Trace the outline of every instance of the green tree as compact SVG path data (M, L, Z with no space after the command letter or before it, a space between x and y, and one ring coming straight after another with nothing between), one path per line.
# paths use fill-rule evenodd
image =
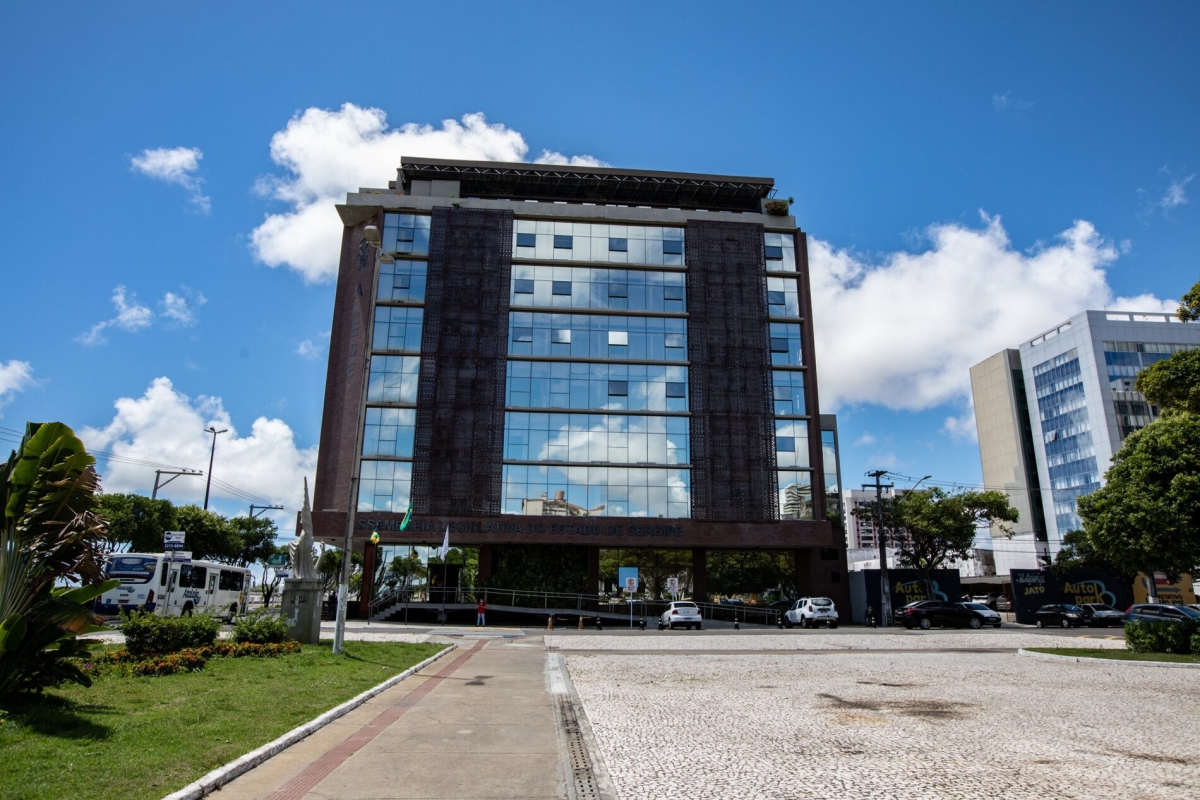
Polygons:
M891 510L894 526L905 529L907 536L899 543L899 566L914 570L923 582L928 599L933 599L933 573L952 561L968 558L981 525L993 525L1003 532L1010 529L1008 524L1018 522L1019 512L1010 505L1007 495L999 491L964 491L951 493L937 487L903 493L894 500Z
M228 519L226 523L238 540L241 548L234 562L240 566L248 566L253 563L264 562L269 556L277 551L275 541L278 531L275 521L265 517L252 518L243 516Z
M210 560L230 564L238 563L243 553L243 543L239 535L224 517L214 512L205 510L196 505L187 505L176 508L176 515L179 529L185 532L185 549L191 552L194 559Z
M1200 416L1186 411L1167 415L1129 436L1106 474L1104 487L1077 500L1088 543L1095 553L1126 574L1165 572L1172 580L1200 566Z
M83 604L119 584L116 580L105 582L101 578L102 554L107 541L104 520L94 512L99 479L94 469L95 461L69 427L61 423L29 423L18 449L0 467L0 507L4 513L0 536L0 697L21 689L40 689L67 681L91 685L73 659L87 654L89 644L76 636L96 629L101 620ZM78 588L57 587L58 582L80 582Z
M1184 322L1189 322L1200 321L1200 281L1198 281L1183 297L1177 312L1178 318Z
M340 581L342 572L343 556L342 550L334 548L326 548L318 558L317 569L321 576L326 592L333 591ZM355 584L354 575L360 573L363 566L363 554L353 552L351 560L351 589Z
M108 537L114 548L126 549L132 552L143 552L158 553L163 551L163 532L169 530L179 530L174 505L167 499L151 499L138 494L105 493L97 495L97 513L108 521Z
M388 589L399 589L402 593L407 591L414 581L422 579L426 576L427 571L416 552L412 551L406 556L395 556L384 575L383 582Z
M1135 389L1164 412L1186 411L1195 414L1200 413L1200 349L1178 351L1169 358L1157 362L1139 372L1135 380Z
M274 546L270 552L263 555L259 560L263 570L263 576L259 585L264 607L269 607L281 580L278 574L278 570L268 564L268 560L271 555L280 555L287 556L288 551L286 546Z

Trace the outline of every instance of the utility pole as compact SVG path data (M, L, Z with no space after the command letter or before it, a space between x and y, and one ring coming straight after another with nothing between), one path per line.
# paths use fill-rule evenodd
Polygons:
M180 476L191 475L199 476L205 474L197 470L184 469L179 471L167 470L155 470L156 476L151 499L156 499L159 488L168 484ZM161 475L168 475L173 476L165 481L161 481Z
M879 547L881 602L881 621L883 626L888 627L892 625L892 615L889 580L887 570L887 555L886 551L887 543L886 531L883 520L882 503L882 488L894 488L893 484L881 484L881 478L889 473L885 470L877 470L867 473L868 477L872 477L875 481L874 486L876 494L875 528ZM869 489L870 485L865 485L863 489Z
M215 446L218 434L227 433L229 429L216 430L214 426L211 426L204 431L213 435L212 446L210 452L210 462L206 486L206 490L204 504L204 510L208 509L211 484L211 478L213 465L213 461L215 454Z

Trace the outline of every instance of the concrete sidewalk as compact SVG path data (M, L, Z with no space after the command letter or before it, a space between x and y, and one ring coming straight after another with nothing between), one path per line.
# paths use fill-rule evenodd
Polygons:
M407 800L514 798L537 800L565 797L554 706L545 686L545 652L538 637L514 645L502 639L462 642L459 649L239 778L212 795L219 800L313 800L361 798Z

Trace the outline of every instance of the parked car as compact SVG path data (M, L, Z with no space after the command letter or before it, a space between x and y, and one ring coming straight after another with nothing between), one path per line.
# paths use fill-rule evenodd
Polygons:
M1085 611L1080 607L1073 604L1047 604L1039 608L1035 615L1036 624L1038 628L1057 627L1078 627L1086 622Z
M834 603L830 598L825 597L799 598L784 615L783 621L785 628L791 628L798 625L804 628L810 628L825 624L831 629L836 629L839 621L839 616Z
M973 629L977 629L985 625L989 625L997 628L1001 627L1002 621L1000 614L986 605L978 602L966 602L959 604L971 612L972 616L968 622L968 626Z
M672 601L661 615L658 624L658 630L672 630L678 627L693 628L700 631L702 624L702 615L696 604L690 601Z
M961 628L970 626L973 612L961 604L935 600L927 600L910 603L895 612L895 620L907 629L917 628L926 629L936 626Z
M1010 600L1007 596L1001 595L996 599L996 611L1012 611L1012 604Z
M1153 621L1164 620L1178 622L1200 622L1200 611L1183 605L1162 604L1158 603L1147 603L1145 604L1135 604L1128 609L1124 616L1124 621Z
M1104 604L1096 604L1088 603L1080 606L1084 613L1084 619L1089 626L1096 627L1122 625L1124 621L1124 613L1114 607Z

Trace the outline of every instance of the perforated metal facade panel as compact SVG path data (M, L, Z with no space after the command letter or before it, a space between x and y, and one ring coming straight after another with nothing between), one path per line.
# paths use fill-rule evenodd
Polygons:
M510 211L444 208L433 209L422 343L422 361L418 389L412 489L416 514L482 516L501 512L504 410L513 217Z
M763 226L749 223L690 221L686 233L690 381L692 488L692 518L698 520L765 521L778 519L778 502L768 323Z

